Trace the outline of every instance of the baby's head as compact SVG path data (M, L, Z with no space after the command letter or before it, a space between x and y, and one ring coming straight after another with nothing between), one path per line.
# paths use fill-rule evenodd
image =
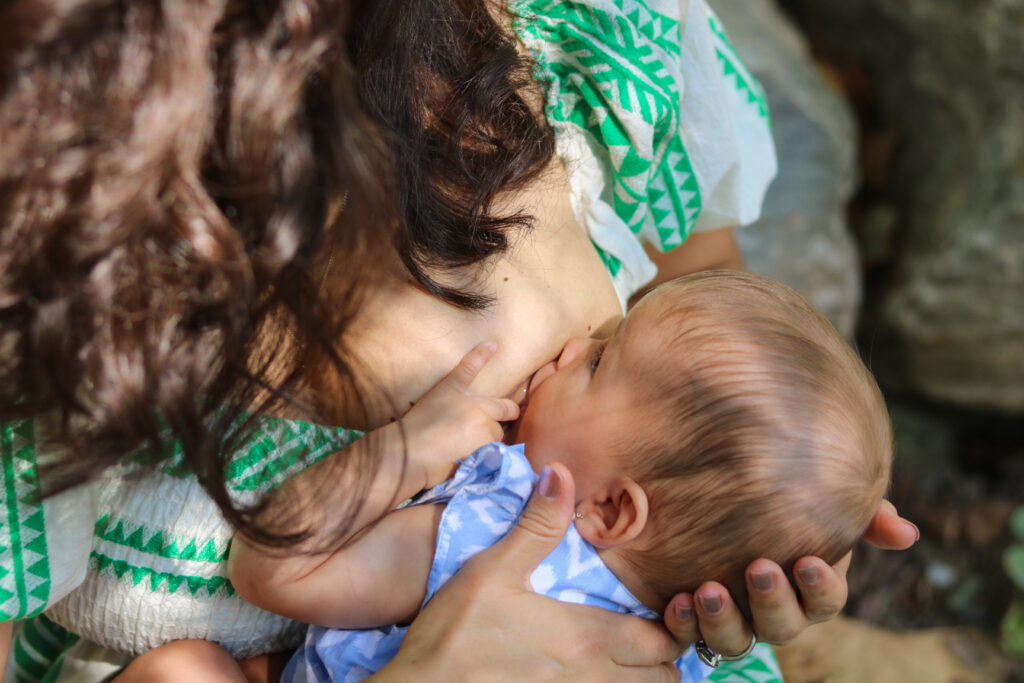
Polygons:
M671 596L712 579L722 582L745 610L744 567L761 556L777 561L788 571L797 558L812 554L834 563L855 544L875 512L887 486L892 460L891 429L882 396L866 367L833 327L792 289L767 278L746 272L716 271L684 277L656 288L634 308L610 339L569 341L559 358L535 374L517 434L535 468L553 460L565 463L576 478L580 534L600 549L606 562L645 603L660 610Z

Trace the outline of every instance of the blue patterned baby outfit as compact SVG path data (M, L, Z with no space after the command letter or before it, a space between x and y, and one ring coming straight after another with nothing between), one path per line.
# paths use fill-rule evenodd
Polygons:
M515 525L539 478L525 458L522 445L510 446L494 443L483 447L463 461L453 478L437 486L414 504L447 504L439 525L434 559L428 580L425 604L471 557L500 540ZM362 680L380 669L397 653L408 627L394 625L370 630L344 630L310 626L305 644L290 662L282 680L289 683L303 683L315 681L346 682ZM601 560L595 548L583 539L572 525L560 544L530 576L534 591L562 601L589 605L657 620L658 615L635 598ZM684 683L702 681L712 670L701 663L691 646L676 663Z

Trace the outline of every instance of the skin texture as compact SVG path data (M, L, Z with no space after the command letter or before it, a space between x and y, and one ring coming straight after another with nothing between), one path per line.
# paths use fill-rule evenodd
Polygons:
M119 675L113 679L115 683L158 683L188 680L193 681L216 681L226 683L247 683L247 679L238 663L221 647L211 642L199 640L183 640L173 642L146 653L137 658Z
M11 641L13 626L13 622L0 623L0 675L6 670L6 664Z

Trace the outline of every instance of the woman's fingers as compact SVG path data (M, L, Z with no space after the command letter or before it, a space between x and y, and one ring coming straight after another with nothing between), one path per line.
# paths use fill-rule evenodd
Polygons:
M883 549L896 550L906 549L913 545L920 537L920 533L917 527L911 522L899 516L897 510L889 500L883 500L880 506L863 537L865 541Z
M802 599L804 615L812 622L818 622L830 619L837 615L846 603L848 588L845 576L853 553L847 553L836 565L829 567L821 558L811 557L800 558L794 565L794 576Z
M694 599L692 595L687 593L683 593L675 595L666 607L664 615L664 622L666 627L672 634L678 643L685 647L702 639L699 629L694 608Z
M710 648L716 652L727 655L742 652L750 642L752 631L733 601L726 588L717 582L708 582L698 588L694 595L695 610L703 639Z
M807 626L808 622L795 591L780 567L775 563L762 558L750 564L746 572L746 582L754 629L759 639L765 642L783 644L791 640Z
M800 598L776 563L761 559L751 564L747 571L747 583L755 630L760 640L776 644L785 644L794 638L809 624L830 619L837 615L847 600L847 587L845 573L850 561L850 553L831 567L817 557L803 557L794 564L794 575Z
M604 610L604 614L595 613L595 617L603 621L601 633L595 634L604 645L599 655L608 657L615 665L625 667L651 667L663 662L673 662L685 651L685 646L677 642L661 625L656 622L640 618L623 618L622 615Z

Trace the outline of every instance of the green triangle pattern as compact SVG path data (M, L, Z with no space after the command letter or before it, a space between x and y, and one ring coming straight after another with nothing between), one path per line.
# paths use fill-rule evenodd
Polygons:
M113 520L109 514L105 514L97 522L94 528L94 535L100 541L133 549L142 553L166 559L218 563L226 561L231 543L227 540L218 542L215 538L202 539L192 538L173 538L162 529L152 530L141 524L121 519ZM130 533L126 532L128 528L134 529Z
M606 10L563 0L522 0L513 4L516 30L539 64L537 77L547 85L546 113L558 135L581 133L591 140L590 149L608 151L602 160L612 172L608 203L633 232L657 236L663 250L680 245L693 228L701 207L701 197L679 128L681 80L679 21L659 10L659 0L615 0Z
M130 582L132 586L146 585L152 592L160 591L173 594L184 587L192 595L206 597L231 597L236 594L228 579L223 576L207 577L160 572L148 567L140 566L93 551L90 556L90 569L99 574Z
M45 516L37 470L34 425L30 419L0 423L0 483L3 495L3 504L0 508L0 529L4 543L0 550L0 564L5 570L0 576L0 615L5 619L21 619L36 615L48 606L51 584Z
M711 683L783 683L782 675L773 651L767 644L758 644L748 656L741 660L733 662L724 662L705 680Z
M607 270L611 275L614 278L622 267L622 263L620 259L595 244L594 246L602 260Z
M249 432L247 440L227 457L229 463L226 470L227 486L234 492L265 492L271 490L296 472L349 445L364 435L360 431L296 420L245 414L242 421L252 419L256 426ZM162 472L167 475L181 479L190 478L193 474L182 458L181 444L174 444L174 459Z
M267 492L300 470L346 447L363 436L362 432L342 428L319 425L313 423L275 418L260 418L260 438L242 449L231 458L229 486L234 492Z
M770 129L771 121L765 94L760 84L754 76L748 71L736 52L722 24L715 14L709 9L709 23L716 42L715 48L717 57L722 66L724 75L745 97L748 103L756 109L759 116L765 119Z

